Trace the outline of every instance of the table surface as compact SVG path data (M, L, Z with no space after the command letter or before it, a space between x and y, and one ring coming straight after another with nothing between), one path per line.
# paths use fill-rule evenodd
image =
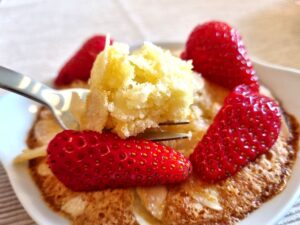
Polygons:
M219 0L162 0L158 1L152 0L91 0L87 1L83 0L0 0L0 64L29 75L38 80L52 79L64 62L86 38L97 33L110 33L115 40L131 44L146 40L153 41L184 41L193 27L197 24L212 19L224 20L237 27L242 34L251 56L268 62L300 69L300 0L263 0L259 1L247 0L229 0L225 1ZM20 205L10 185L4 170L0 163L0 224L16 224L20 225L35 224ZM300 225L300 199L278 224ZM6 92L0 90L0 96Z

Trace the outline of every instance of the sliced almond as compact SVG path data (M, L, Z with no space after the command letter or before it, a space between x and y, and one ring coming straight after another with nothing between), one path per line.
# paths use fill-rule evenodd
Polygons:
M34 127L34 135L40 145L46 145L48 144L50 140L52 140L54 136L62 130L62 129L54 119L50 118L48 119L43 119L38 121Z
M141 187L137 188L137 193L139 196L145 208L149 211L151 215L160 220L162 219L163 212L165 207L165 203L167 195L167 188L164 186L158 186L154 187Z
M35 158L41 157L45 157L47 154L47 150L46 152L47 147L45 144L44 146L38 147L34 149L27 149L23 150L23 152L14 159L14 163L20 163L26 161L28 161Z
M218 211L223 209L219 203L218 198L218 194L215 190L211 189L204 189L204 190L193 192L192 191L192 196L194 200L195 200L201 204L207 207Z
M80 196L75 196L77 197L72 198L66 202L66 203L62 205L61 209L72 216L72 217L76 217L83 213L85 209L86 205L87 207L87 202L83 200L82 199Z

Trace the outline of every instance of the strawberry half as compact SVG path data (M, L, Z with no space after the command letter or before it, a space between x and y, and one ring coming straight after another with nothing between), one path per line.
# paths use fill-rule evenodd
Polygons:
M199 143L190 157L195 173L203 180L210 182L215 182L226 178L233 175L240 169L250 162L255 160L258 156L268 151L273 145L277 139L280 131L281 121L281 113L279 105L273 100L265 96L254 93L247 86L243 85L236 88L225 100L224 105L216 116L212 124L203 138Z
M241 37L238 31L224 22L212 21L196 26L189 36L184 52L180 55L185 60L192 59L194 70L202 74L202 76L218 84L227 88L232 89L241 84L249 85L253 91L258 91L259 88L258 79L253 68L252 63L249 58L245 47Z
M146 140L130 138L125 140L121 139L115 134L108 132L101 133L93 131L78 131L66 130L56 135L49 144L48 149L48 163L52 171L63 184L74 191L91 191L100 190L108 188L125 188L135 186L145 186L174 183L180 182L186 179L191 171L191 163L181 153L177 152L169 147Z
M105 48L105 43L106 37L101 35L94 36L87 40L75 54L75 55L71 57L62 68L59 73L55 80L55 86L62 86L71 84L73 81L77 80L86 81L90 78L90 74L92 67L97 55ZM112 45L112 40L111 43Z

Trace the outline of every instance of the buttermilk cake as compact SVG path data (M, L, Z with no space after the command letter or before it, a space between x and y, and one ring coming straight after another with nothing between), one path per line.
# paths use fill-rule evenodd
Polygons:
M279 193L284 189L292 172L298 149L298 122L293 116L286 113L267 88L260 85L246 52L240 36L236 30L223 22L213 21L196 27L189 37L186 47L180 57L151 43L146 43L139 49L131 53L128 45L111 41L103 36L96 36L88 40L63 68L54 83L60 88L81 87L90 89L87 101L76 106L82 131L71 131L84 137L89 132L95 132L99 137L113 132L114 138L107 136L107 142L125 143L128 148L135 142L134 153L146 155L149 146L155 146L158 151L151 149L151 154L168 154L175 159L169 165L180 169L164 168L166 164L155 161L160 167L150 168L148 162L145 171L132 170L130 166L121 168L118 172L121 176L107 174L104 180L81 176L84 170L89 171L90 164L85 164L78 172L82 180L66 169L58 161L65 160L66 147L62 142L64 132L48 109L42 107L29 133L27 142L28 148L15 161L29 160L29 166L33 179L40 190L42 196L49 207L69 219L71 224L78 225L106 224L110 225L125 224L190 225L236 224L254 210ZM139 142L137 136L149 130L155 132L167 132L187 133L189 138L156 143L149 141ZM152 168L158 177L150 181L137 179L148 173ZM179 126L161 126L162 122L172 122L189 121ZM98 168L118 168L101 158L103 165ZM248 126L248 121L258 123L257 127ZM232 118L243 114L244 118ZM124 165L120 160L114 163ZM170 174L162 173L166 169ZM153 158L146 158L152 163ZM245 129L250 136L245 135ZM86 143L81 143L85 149ZM90 152L90 157L96 155ZM121 146L117 151L122 152Z

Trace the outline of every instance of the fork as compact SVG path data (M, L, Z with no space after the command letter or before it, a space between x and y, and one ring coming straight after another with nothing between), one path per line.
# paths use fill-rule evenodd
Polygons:
M78 88L66 89L62 90L58 90L51 88L46 85L27 76L21 74L17 72L4 67L0 66L0 87L13 92L24 96L42 104L49 108L52 112L54 116L59 124L63 129L69 129L78 130L80 126L78 121L74 115L71 110L72 100L78 99L84 103L89 92L89 89ZM173 140L187 138L191 135L185 133L181 133L162 131L153 131L149 130L139 135L139 137L155 141L160 141ZM188 121L178 121L180 122L167 121L158 125L163 126L172 126L188 124Z

